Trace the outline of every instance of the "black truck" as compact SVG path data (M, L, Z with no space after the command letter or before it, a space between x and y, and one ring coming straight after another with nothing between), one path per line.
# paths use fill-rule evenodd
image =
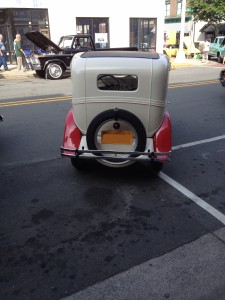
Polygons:
M58 45L57 45L39 31L32 31L24 34L38 49L29 54L26 58L27 62L33 70L35 70L36 74L40 77L53 80L60 79L66 73L70 73L70 64L73 57L77 52L96 51L106 50L135 51L139 50L135 47L129 47L100 49L96 49L94 42L91 35L70 35L62 36L59 41Z

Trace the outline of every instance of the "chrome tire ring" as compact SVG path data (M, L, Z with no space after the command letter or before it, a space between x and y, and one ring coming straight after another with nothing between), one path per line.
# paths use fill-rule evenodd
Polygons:
M59 79L61 78L63 74L63 70L60 64L56 63L50 63L48 67L47 68L47 77L50 79L54 79L52 80Z
M89 150L109 150L129 152L138 151L144 151L146 144L146 132L144 127L140 120L136 116L130 112L124 110L120 110L116 111L112 109L103 112L98 115L93 119L88 128L87 133L87 144ZM113 130L113 125L116 123L120 124L120 130L132 131L132 144L126 145L101 145L101 134L102 130ZM113 160L114 153L111 155L113 159L98 160L106 165L117 167L128 165L132 164L135 161L125 160L129 155L124 154L119 156L120 160ZM104 154L99 154L100 156L104 156Z

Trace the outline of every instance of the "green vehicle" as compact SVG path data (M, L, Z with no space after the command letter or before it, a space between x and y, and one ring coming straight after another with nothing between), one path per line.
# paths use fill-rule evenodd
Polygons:
M222 63L225 55L225 46L224 48L225 42L225 36L219 36L215 38L214 42L210 43L209 54L209 59L212 58L217 58L219 63Z

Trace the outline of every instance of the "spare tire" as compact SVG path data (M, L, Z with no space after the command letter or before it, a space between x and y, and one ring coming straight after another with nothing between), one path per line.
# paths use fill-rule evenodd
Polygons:
M144 152L146 144L146 132L144 127L141 121L132 113L128 111L121 109L111 109L103 112L97 115L91 122L88 127L87 132L87 145L89 150L112 150L117 151L132 152L137 151ZM131 135L132 133L132 143L126 143L128 142L118 144L114 143L108 144L103 144L101 140L103 131L106 132L125 132ZM120 155L110 154L112 158L108 158L104 160L98 160L103 164L114 167L120 167L132 164L134 161L125 159L130 156L138 156L134 154L131 155L127 154ZM107 154L97 154L103 156L110 156ZM115 156L121 159L114 160Z

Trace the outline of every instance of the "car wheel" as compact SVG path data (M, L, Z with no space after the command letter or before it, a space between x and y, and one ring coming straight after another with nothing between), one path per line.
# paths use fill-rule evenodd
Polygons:
M84 167L84 161L78 158L71 158L71 162L73 167L79 170L82 170Z
M152 168L152 169L155 173L159 173L162 169L163 167L163 163L159 162L153 162L155 161L151 162Z
M222 63L223 61L223 59L219 53L218 55L218 63Z
M145 150L146 142L146 132L144 127L142 123L135 115L130 112L121 109L117 110L110 109L101 113L94 118L88 127L87 132L87 144L89 150L107 150L129 152L139 151L142 152ZM104 159L99 160L99 162L105 165L112 167L122 167L130 165L136 161L133 160L129 160L125 159L130 156L131 157L138 156L134 154L131 155L127 154L106 154L102 153L97 155L104 156L110 156L110 158ZM108 135L108 141L104 141L104 135ZM119 135L120 141L115 139L115 135L117 139ZM118 160L112 159L116 157L120 159ZM126 138L122 135L126 135ZM130 140L127 140L127 136Z
M45 71L41 70L37 70L35 71L37 75L41 78L45 78Z
M63 70L62 66L58 63L50 63L47 68L46 71L48 80L49 79L50 79L54 80L59 79L61 78L63 74Z

